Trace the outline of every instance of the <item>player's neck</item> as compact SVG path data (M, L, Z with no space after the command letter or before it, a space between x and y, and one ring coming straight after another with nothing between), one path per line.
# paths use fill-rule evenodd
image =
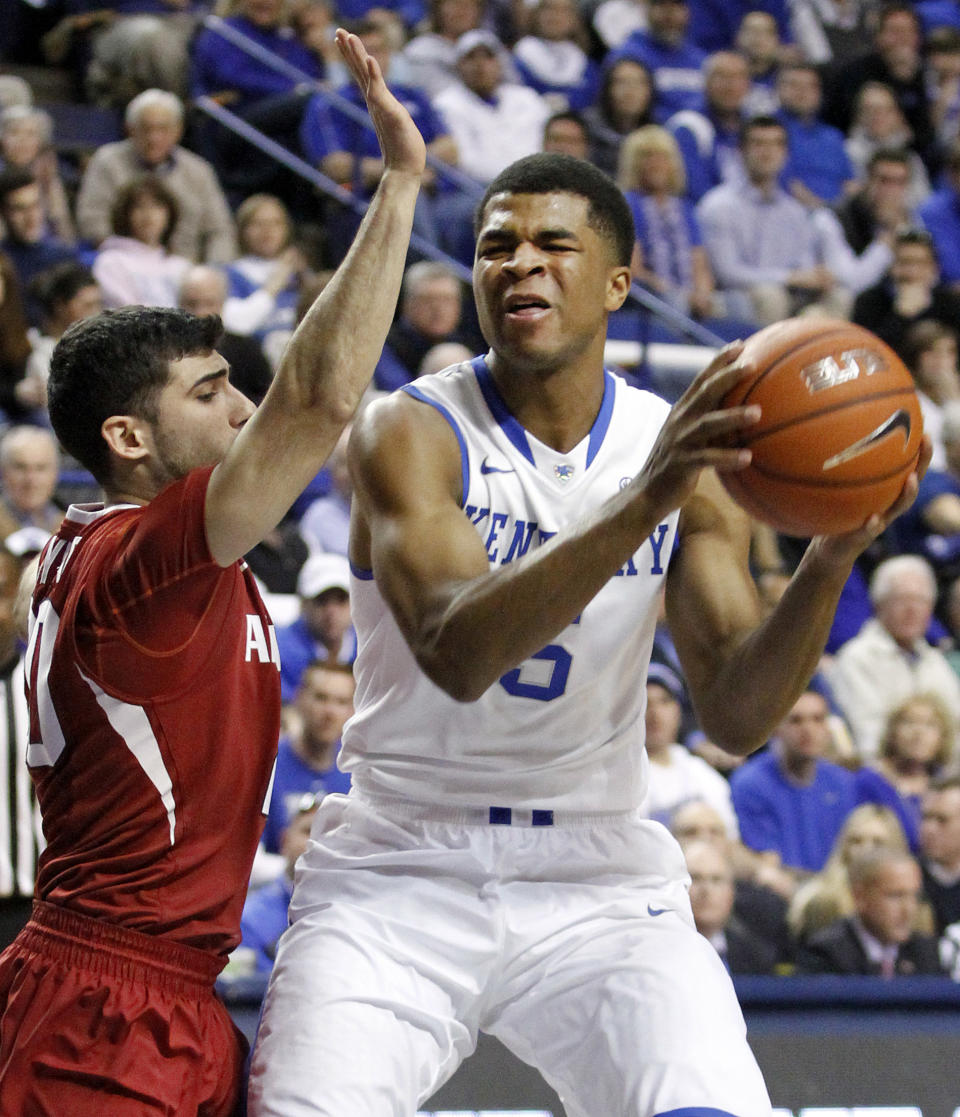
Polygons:
M554 368L526 368L509 363L493 353L488 359L493 378L511 413L524 428L541 442L562 453L570 451L586 437L595 422L604 395L604 376L602 358L595 362L595 372L589 372L591 361L587 354L575 365L568 364Z

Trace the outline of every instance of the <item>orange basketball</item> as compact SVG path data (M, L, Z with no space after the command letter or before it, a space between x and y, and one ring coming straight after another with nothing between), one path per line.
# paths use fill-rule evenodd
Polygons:
M746 511L783 533L803 537L849 531L861 526L873 513L885 511L894 501L917 462L923 433L921 414L911 375L897 355L871 332L845 321L819 318L794 318L764 328L746 340L743 358L755 366L755 372L726 396L723 406L759 403L763 413L757 425L744 432L738 444L752 449L752 464L740 471L719 473L728 491Z

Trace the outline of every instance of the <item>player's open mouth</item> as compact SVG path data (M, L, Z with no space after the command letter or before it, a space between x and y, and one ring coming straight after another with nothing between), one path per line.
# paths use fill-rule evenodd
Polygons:
M541 317L550 310L550 305L545 299L531 295L512 295L505 300L504 309L507 316L514 319L527 320L534 320Z

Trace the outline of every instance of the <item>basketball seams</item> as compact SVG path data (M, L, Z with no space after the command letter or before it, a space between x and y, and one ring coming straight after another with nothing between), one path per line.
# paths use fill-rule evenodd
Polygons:
M777 434L794 426L832 414L839 414L846 410L868 403L902 396L908 400L915 395L914 389L904 386L876 392L870 395L853 397L843 402L837 402L814 411L807 411L759 431L755 430L743 435L738 445L745 448L764 438Z

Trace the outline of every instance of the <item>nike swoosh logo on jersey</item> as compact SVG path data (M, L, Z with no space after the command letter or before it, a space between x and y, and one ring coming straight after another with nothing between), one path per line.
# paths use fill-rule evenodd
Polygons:
M653 917L659 916L671 910L667 908L655 908L650 904L648 902L648 914Z
M512 473L516 472L515 469L511 468L498 467L489 465L486 457L481 464L480 469L481 474L484 475L495 473Z

